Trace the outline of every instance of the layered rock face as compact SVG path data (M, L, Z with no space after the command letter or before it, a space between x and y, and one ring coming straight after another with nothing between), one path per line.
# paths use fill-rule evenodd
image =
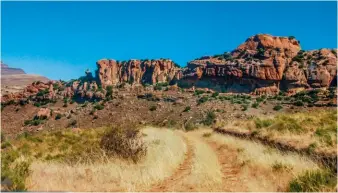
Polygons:
M181 71L178 65L173 62L174 61L164 59L156 60L130 60L121 62L113 60L104 59L98 61L97 64L98 68L97 73L97 78L104 89L108 85L116 85L121 83L140 84L154 84L162 82L171 82L177 80L181 78Z
M265 34L259 34L249 38L242 44L230 53L226 52L223 54L212 56L206 56L189 62L187 68L183 73L183 79L179 81L181 85L213 88L225 92L243 92L255 94L273 94L278 93L280 89L287 91L297 88L326 87L330 86L336 78L337 57L334 50L323 49L318 51L302 51L299 42L293 37L276 37Z

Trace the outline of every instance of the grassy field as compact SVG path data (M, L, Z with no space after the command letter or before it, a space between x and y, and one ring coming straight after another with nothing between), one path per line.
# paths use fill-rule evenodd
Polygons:
M109 128L103 128L80 130L72 129L50 132L43 132L35 135L23 134L16 139L2 143L2 180L10 179L13 184L8 190L49 191L154 191L158 192L165 191L333 191L336 185L336 175L307 157L294 153L285 153L253 141L217 133L210 129L201 128L186 132L179 130L146 127L141 130L143 139L147 147L147 155L136 163L131 160L109 155L100 147L100 140L107 132ZM323 114L322 117L329 116Z
M247 120L235 121L221 126L221 129L234 132L250 134L263 138L282 143L297 149L308 149L308 151L326 154L329 155L337 155L337 110L314 110L312 111L288 114L282 113L272 117L267 116L263 117L257 117Z

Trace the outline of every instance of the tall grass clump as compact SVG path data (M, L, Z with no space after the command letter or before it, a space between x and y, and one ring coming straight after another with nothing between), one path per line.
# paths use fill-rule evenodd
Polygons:
M317 169L319 170L310 170L298 176L290 182L289 187L289 191L292 192L312 192L329 191L333 191L337 183L337 179L335 175L331 172L328 170L321 170Z
M132 124L125 124L123 125L119 125L115 126L108 132L102 137L100 144L101 148L105 150L107 154L109 154L121 157L125 159L131 159L135 163L145 156L147 152L147 147L145 143L142 138L142 136L139 129L136 125Z
M216 114L212 111L208 111L206 114L206 116L204 120L202 122L203 124L208 126L212 125L214 121L216 118Z

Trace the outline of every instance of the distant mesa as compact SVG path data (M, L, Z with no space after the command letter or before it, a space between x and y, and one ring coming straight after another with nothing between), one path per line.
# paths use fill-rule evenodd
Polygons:
M45 82L50 80L49 79L43 76L30 74L26 74L26 73L23 69L17 68L13 68L6 64L1 61L1 81L2 93L11 93L18 92L22 90L28 85L34 82L35 81L41 81Z
M5 65L1 60L1 73L2 77L4 75L22 74L27 74L24 72L25 71L19 68L13 68L9 67L6 63Z

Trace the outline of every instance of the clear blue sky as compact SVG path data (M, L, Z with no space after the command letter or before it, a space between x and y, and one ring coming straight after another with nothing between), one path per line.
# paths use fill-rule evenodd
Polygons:
M204 55L212 55L232 50L251 36L258 33L266 33L278 36L287 36L292 35L301 41L302 49L335 48L337 43L337 7L336 2L1 2L2 30L2 60L10 66L23 68L27 73L41 74L53 79L71 79L83 75L87 67L93 71L96 69L96 61L102 58L110 58L120 60L150 58L171 58L181 66L185 66L188 61Z

